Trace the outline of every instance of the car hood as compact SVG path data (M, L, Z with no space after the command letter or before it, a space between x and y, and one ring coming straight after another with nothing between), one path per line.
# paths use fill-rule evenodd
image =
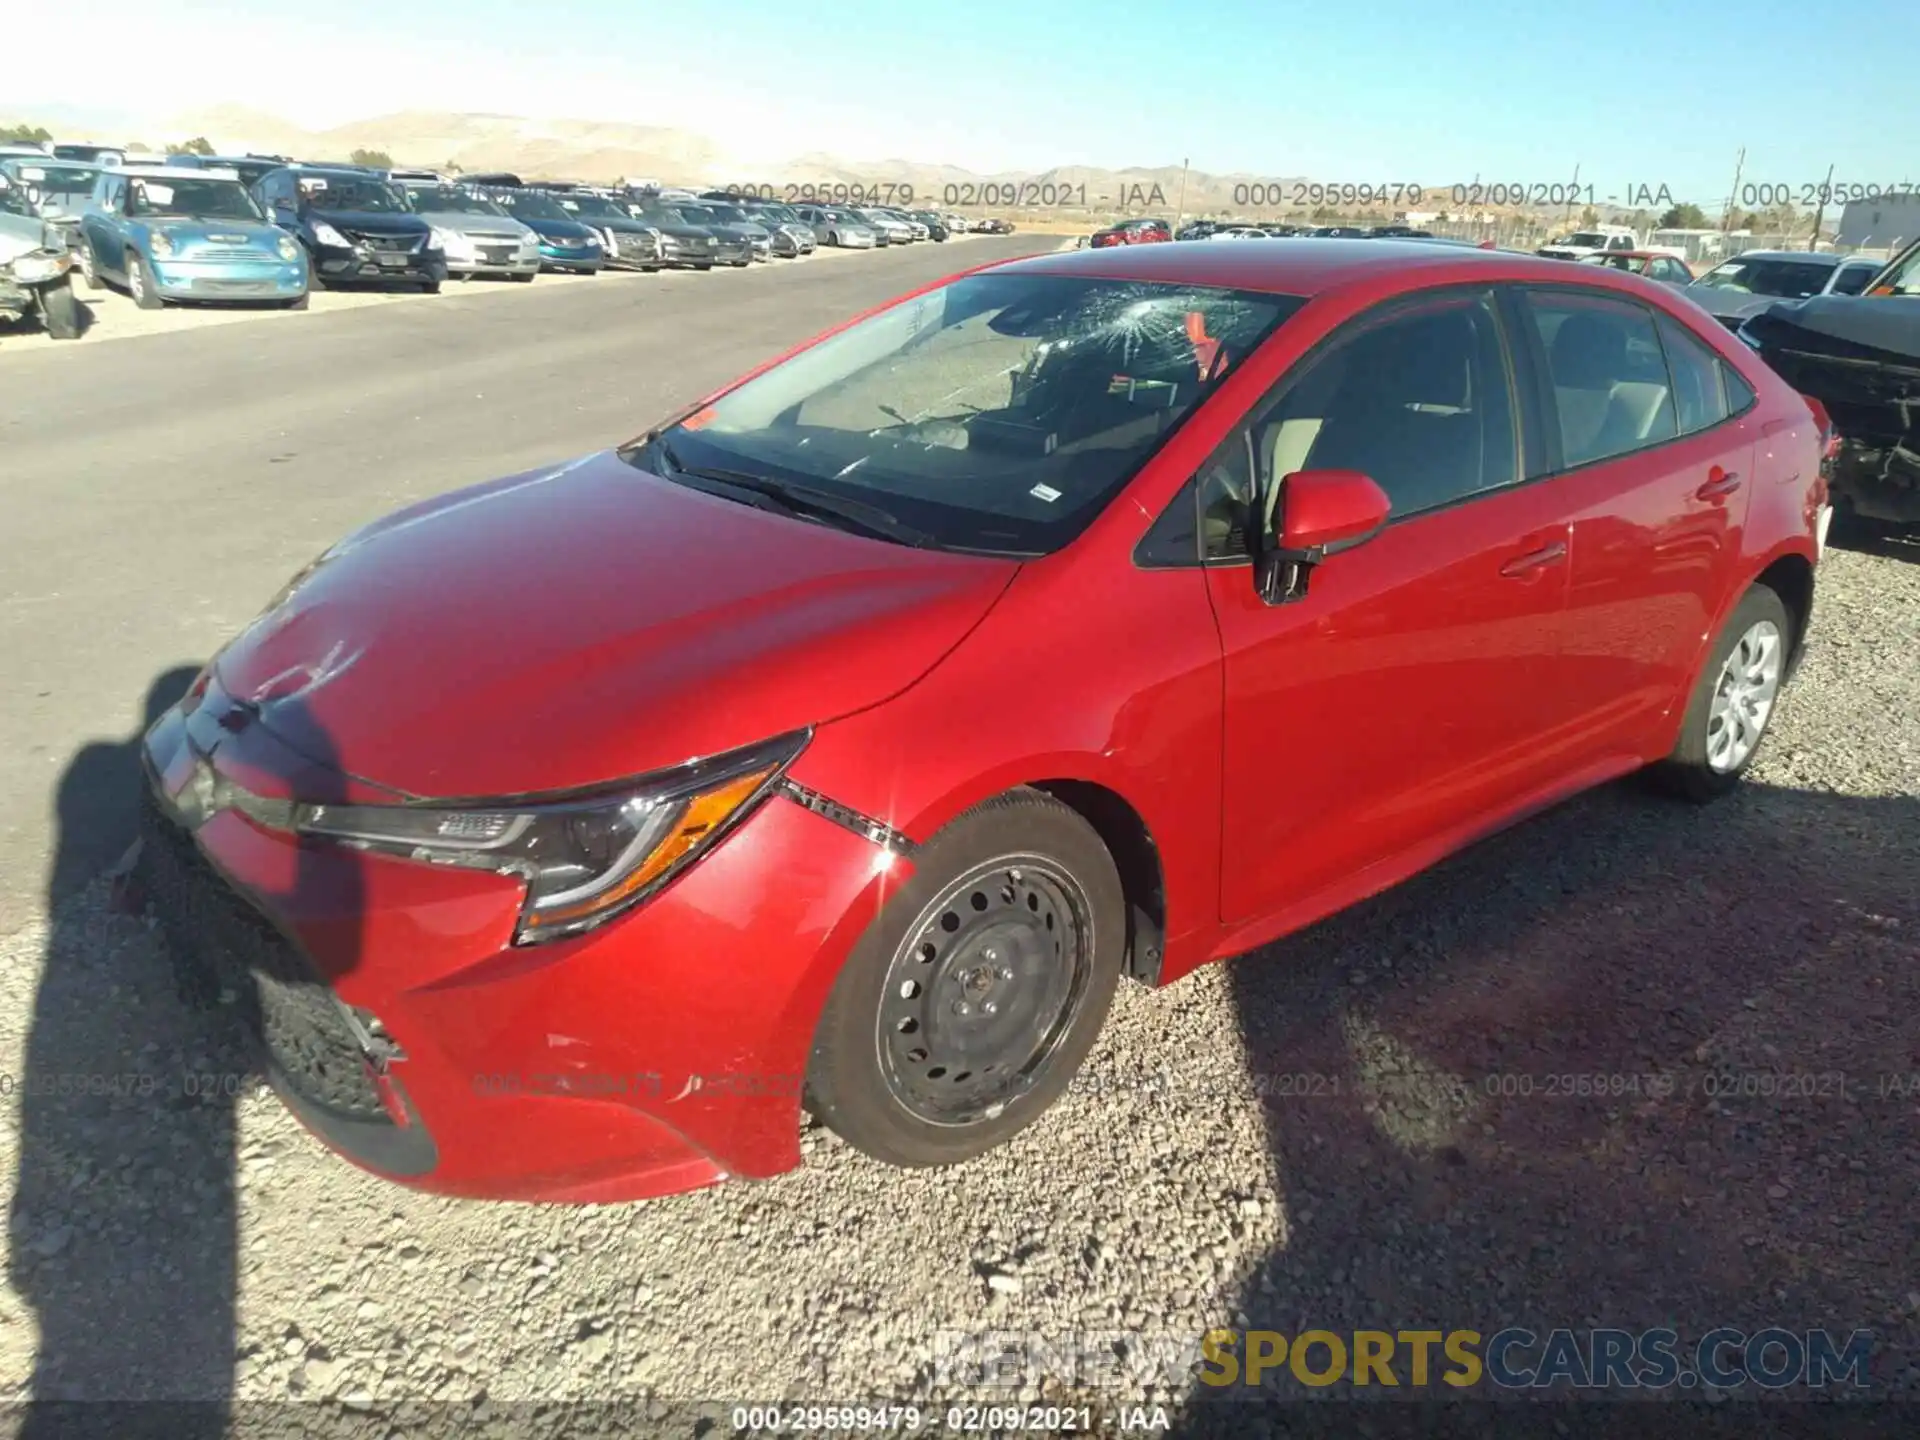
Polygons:
M282 602L262 615L215 659L218 681L293 748L368 782L421 797L509 795L575 787L667 767L865 709L914 684L982 619L1018 571L1018 562L916 549L829 529L694 491L603 453L439 497L374 523L335 547Z
M422 212L417 216L432 226L463 235L511 236L518 240L534 234L529 227L513 217L478 214L463 211L441 212Z
M7 264L32 250L51 247L59 243L55 236L50 235L47 223L37 217L22 216L0 210L0 264Z
M1920 298L1820 296L1794 302L1777 302L1745 323L1742 334L1754 341L1762 358L1798 392L1820 400L1827 407L1839 432L1848 439L1885 446L1900 445L1920 451Z
M1757 314L1781 302L1780 297L1753 294L1721 287L1700 285L1696 282L1683 287L1685 294L1712 315L1722 318L1737 318Z
M362 212L329 209L315 205L306 212L310 218L360 234L388 237L412 237L426 234L429 226L422 217L410 213Z
M528 218L523 222L538 233L542 238L552 241L582 243L595 237L593 231L587 226L579 222L570 220L553 220L542 218Z
M767 238L767 232L760 227L732 222L716 222L707 227L709 232L724 239L739 242L748 242L757 238Z
M659 223L652 226L666 236L680 241L701 242L716 238L712 232L705 228L685 224Z
M157 219L141 222L148 233L163 232L178 249L189 249L202 245L229 246L254 246L272 250L287 233L278 227L262 221L231 220L218 218L194 219Z

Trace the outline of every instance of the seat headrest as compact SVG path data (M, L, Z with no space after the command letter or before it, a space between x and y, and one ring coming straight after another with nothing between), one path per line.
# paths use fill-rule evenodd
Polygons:
M1551 349L1550 364L1555 386L1565 388L1606 390L1625 375L1628 340L1624 326L1613 319L1591 314L1575 313L1564 318L1555 333Z

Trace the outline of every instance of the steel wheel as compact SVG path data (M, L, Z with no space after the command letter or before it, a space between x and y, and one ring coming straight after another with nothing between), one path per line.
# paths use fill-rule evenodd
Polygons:
M902 1166L949 1165L986 1152L1030 1124L1065 1091L1099 1034L1119 980L1128 941L1127 899L1112 855L1087 818L1045 793L1020 788L992 798L955 818L912 853L912 871L869 924L840 971L817 1028L807 1073L807 1105L815 1116L869 1156Z
M1030 855L1002 857L977 866L947 886L920 914L890 961L877 1034L890 1095L918 1119L937 1125L965 1125L1001 1114L1009 1101L1030 1090L1070 1027L1091 979L1090 903L1080 883L1053 861Z
M1771 620L1759 620L1744 631L1721 668L1709 710L1706 743L1708 765L1718 773L1730 773L1743 765L1758 745L1778 697L1784 649L1780 628Z

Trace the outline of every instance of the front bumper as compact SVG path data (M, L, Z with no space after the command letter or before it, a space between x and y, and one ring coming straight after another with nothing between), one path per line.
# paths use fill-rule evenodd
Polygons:
M605 264L605 252L600 246L571 245L543 242L538 249L541 263L545 269L582 273L597 273Z
M366 243L347 247L319 246L312 251L312 272L327 282L393 280L438 282L446 278L448 269L443 252L428 248L408 250L380 248Z
M481 236L473 238L465 249L446 253L446 267L449 274L458 276L532 274L539 272L541 261L537 249L523 249L517 240Z
M263 260L259 262L227 261L199 262L190 259L154 261L149 265L157 292L168 299L207 300L294 299L306 293L309 287L307 267L303 261Z
M693 1189L733 1176L763 1178L797 1166L800 1091L815 1026L838 968L866 920L911 867L861 837L779 793L660 896L596 932L530 949L510 945L524 887L512 877L300 841L225 807L189 830L167 797L192 793L198 768L258 795L350 798L347 778L293 753L211 683L156 722L142 746L148 782L140 870L178 964L212 963L259 1040L266 1073L294 1114L326 1144L362 1168L420 1189L465 1197L572 1203L618 1202Z

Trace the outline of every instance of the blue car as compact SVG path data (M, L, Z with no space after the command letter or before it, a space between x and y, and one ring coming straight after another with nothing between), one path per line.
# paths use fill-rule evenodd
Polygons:
M123 286L141 309L157 309L172 301L273 300L288 308L305 309L311 282L307 258L297 240L269 222L234 171L154 166L104 168L97 179L91 201L80 218L79 263L83 279L93 289L106 282Z
M534 230L540 238L539 251L544 269L593 274L602 269L607 257L602 241L592 228L572 218L549 196L528 189L505 187L488 191L488 197L499 203L515 218Z

